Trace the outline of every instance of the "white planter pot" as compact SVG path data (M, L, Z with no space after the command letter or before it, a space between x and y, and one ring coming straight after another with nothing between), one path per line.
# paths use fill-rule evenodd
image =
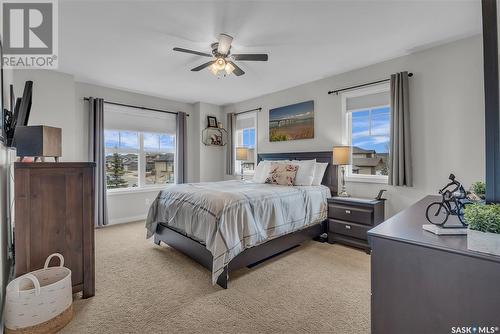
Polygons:
M467 246L469 250L471 250L486 253L500 256L500 234L484 232L468 229L467 234Z

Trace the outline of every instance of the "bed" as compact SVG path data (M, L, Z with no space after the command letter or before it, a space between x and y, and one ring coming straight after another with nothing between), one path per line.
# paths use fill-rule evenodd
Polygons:
M146 223L147 237L154 237L154 242L159 245L162 241L168 245L184 253L212 271L212 282L226 289L230 272L256 263L297 246L303 241L317 237L325 231L325 223L327 212L327 198L337 193L337 168L331 164L332 152L309 152L307 153L290 153L258 154L258 161L265 160L307 160L314 159L318 162L325 162L329 163L320 186L296 186L290 187L256 183L237 180L176 185L160 193L151 206Z

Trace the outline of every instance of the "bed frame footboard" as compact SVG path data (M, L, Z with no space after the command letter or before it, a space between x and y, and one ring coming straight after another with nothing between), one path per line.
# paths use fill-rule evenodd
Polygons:
M292 233L276 238L257 246L245 250L229 262L224 271L218 278L217 284L226 290L230 272L245 267L272 257L296 246L305 241L317 237L325 231L326 222L322 222ZM213 260L212 254L199 242L159 223L154 238L155 244L159 245L163 242L185 254L211 271Z

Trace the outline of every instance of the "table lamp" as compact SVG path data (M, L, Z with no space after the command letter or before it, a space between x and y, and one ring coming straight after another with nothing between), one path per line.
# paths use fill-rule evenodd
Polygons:
M333 165L341 166L341 172L342 176L341 181L342 186L341 191L337 196L344 197L351 197L346 191L345 182L345 166L350 164L351 156L351 146L333 146Z
M236 159L237 161L241 161L241 180L245 179L244 178L243 173L243 163L244 161L248 161L248 155L249 151L247 147L237 147L236 150Z

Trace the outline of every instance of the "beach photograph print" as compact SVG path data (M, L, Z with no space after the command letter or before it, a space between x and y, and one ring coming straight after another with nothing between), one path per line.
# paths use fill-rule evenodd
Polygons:
M277 108L270 109L269 114L269 137L271 142L284 141L314 138L314 100L304 102Z

